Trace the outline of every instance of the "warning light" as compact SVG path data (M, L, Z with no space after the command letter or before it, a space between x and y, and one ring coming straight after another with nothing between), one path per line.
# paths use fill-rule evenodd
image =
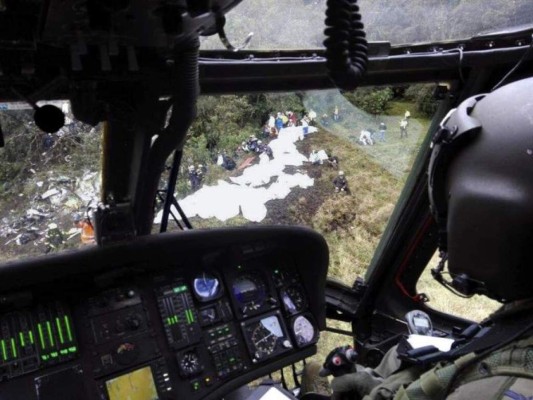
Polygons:
M186 291L187 290L187 286L185 285L181 285L183 286L180 286L173 288L173 292L176 293L181 293Z

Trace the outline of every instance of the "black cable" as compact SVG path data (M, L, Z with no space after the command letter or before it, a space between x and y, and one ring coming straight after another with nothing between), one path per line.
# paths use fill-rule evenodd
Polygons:
M330 77L339 88L345 90L354 90L358 85L361 78L366 71L368 60L368 44L366 40L366 36L356 0L327 0L327 6L325 23L326 27L324 33L326 37L324 41L326 60L326 64Z
M500 81L492 88L491 92L497 89L515 72L527 58L533 48L533 33L532 35L530 44L521 58L517 63Z
M246 48L249 44L254 34L253 32L250 32L246 38L241 46L236 47L232 45L226 35L224 28L226 21L225 17L222 13L218 13L216 20L216 25L217 33L222 43L223 43L227 50L237 52Z

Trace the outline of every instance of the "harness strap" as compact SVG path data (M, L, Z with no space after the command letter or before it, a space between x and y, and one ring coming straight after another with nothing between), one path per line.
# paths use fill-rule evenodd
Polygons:
M457 382L457 386L486 378L497 376L506 376L520 378L533 379L533 335L525 339L514 342L500 350L485 357L467 369L465 374ZM421 377L406 388L400 387L394 400L431 400L444 398L455 375L463 366L467 366L471 361L477 357L474 352L461 357L452 363L442 363L425 373Z

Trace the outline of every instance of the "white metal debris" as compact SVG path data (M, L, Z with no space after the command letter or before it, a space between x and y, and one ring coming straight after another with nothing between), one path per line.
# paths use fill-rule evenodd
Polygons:
M267 216L266 201L285 198L294 187L308 188L314 184L314 180L302 172L291 174L284 172L287 166L301 167L308 159L297 150L295 143L304 138L302 127L292 127L281 130L277 139L272 140L269 144L273 152L274 157L271 161L266 155L261 155L259 163L245 169L241 176L230 178L231 183L220 180L213 186L205 186L178 202L186 215L190 217L197 216L203 219L210 218L216 218L221 221L225 221L242 213L243 217L254 222L260 222ZM162 210L156 217L154 223L159 224L162 218ZM313 127L309 127L308 132L313 133L318 130ZM177 210L173 209L173 214L178 215Z

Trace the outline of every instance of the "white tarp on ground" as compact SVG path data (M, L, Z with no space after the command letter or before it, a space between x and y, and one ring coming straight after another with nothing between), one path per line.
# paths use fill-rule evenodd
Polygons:
M265 203L270 200L285 198L294 187L307 188L314 185L314 180L304 173L299 172L292 174L285 173L284 169L289 166L302 166L308 159L297 150L295 143L303 138L303 127L291 127L280 130L278 137L269 143L275 157L270 161L267 155L261 154L259 164L246 168L241 176L230 178L231 183L219 180L215 186L204 186L194 193L178 201L187 217L214 218L225 221L242 213L243 217L254 222L260 222L266 217L267 211ZM161 222L162 212L161 210L153 221L157 224ZM313 127L309 127L308 132L313 133L318 130ZM172 208L173 215L178 215L177 210Z

